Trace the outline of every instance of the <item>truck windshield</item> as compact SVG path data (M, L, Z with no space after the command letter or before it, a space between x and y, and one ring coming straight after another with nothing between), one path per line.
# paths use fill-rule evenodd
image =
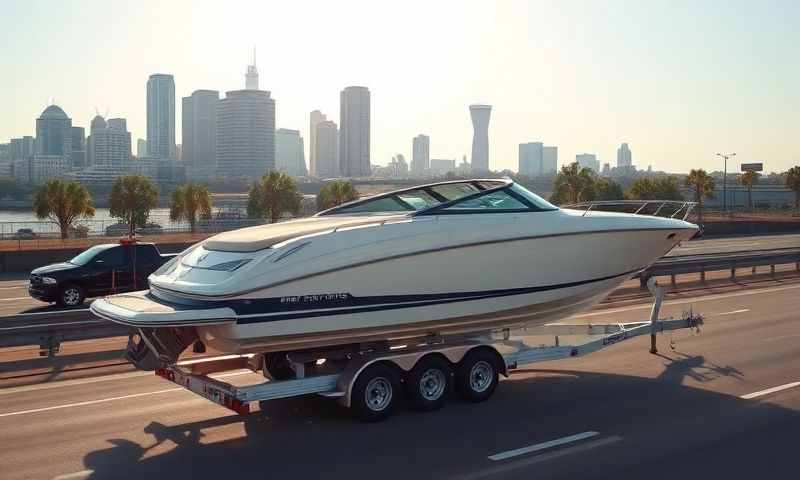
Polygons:
M98 245L90 248L81 253L67 262L76 265L85 265L91 261L96 255L108 249L108 246L102 246Z

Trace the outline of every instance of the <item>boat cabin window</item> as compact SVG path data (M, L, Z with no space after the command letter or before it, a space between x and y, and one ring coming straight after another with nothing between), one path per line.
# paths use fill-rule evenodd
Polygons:
M448 207L443 208L442 211L473 210L506 210L504 211L515 210L524 211L529 210L529 206L511 195L504 190L499 190L458 202Z
M415 210L419 210L431 207L442 203L426 191L422 190L414 190L412 191L399 193L397 197L404 202L410 205Z
M396 197L385 197L373 200L355 204L351 206L342 207L331 213L364 213L387 212L402 212L415 210L412 206L405 203L401 203Z

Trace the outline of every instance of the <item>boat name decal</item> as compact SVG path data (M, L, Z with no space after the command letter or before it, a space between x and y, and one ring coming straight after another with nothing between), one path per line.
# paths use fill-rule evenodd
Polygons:
M326 293L324 294L319 294L295 296L285 296L280 298L280 304L302 304L338 301L344 301L350 299L351 295L348 293Z

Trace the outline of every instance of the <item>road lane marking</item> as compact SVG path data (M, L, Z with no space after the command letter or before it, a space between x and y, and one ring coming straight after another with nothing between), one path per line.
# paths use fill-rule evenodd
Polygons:
M506 463L495 466L470 474L458 476L459 480L476 480L491 477L495 477L504 478L508 476L509 472L553 459L562 457L576 453L585 452L589 450L619 442L623 438L619 436L610 436L565 448L543 453L535 456L519 459Z
M0 328L0 331L5 330L16 330L30 328L37 328L58 326L69 325L81 324L102 323L106 323L106 321L98 319L99 320L88 320L69 322L64 322L49 324L39 324L27 325L11 327L4 327Z
M6 302L11 301L27 300L32 298L31 297L22 297L4 298L0 298L0 301Z
M599 432L593 431L588 431L577 434L559 438L557 439L528 446L495 454L488 457L489 460L496 461L504 460L521 455L535 452L561 445L578 441L593 437L599 435Z
M800 382L794 382L778 386L755 392L743 395L739 398L746 399L751 399L774 393L793 388L800 386Z
M749 312L751 310L746 308L745 309L741 309L732 311L708 315L711 316L720 316L736 314L741 313Z
M127 399L178 391L183 390L183 388L178 387L167 389L120 396L74 403L33 409L0 414L0 418L26 414L43 412L67 408L91 405L119 400Z
M729 298L734 298L742 296L757 295L800 289L800 285L793 285L789 286L777 287L719 294L713 294L692 298L668 300L662 303L662 306L687 304L704 302L706 301L721 300ZM651 303L638 305L600 310L593 312L577 315L569 318L579 318L592 317L638 310L649 310L653 307Z
M5 290L20 289L25 288L29 285L26 283L21 284L12 286L8 286L0 287L0 290Z

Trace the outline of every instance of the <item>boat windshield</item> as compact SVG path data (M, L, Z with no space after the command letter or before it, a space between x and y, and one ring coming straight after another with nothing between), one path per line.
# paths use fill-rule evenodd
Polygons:
M558 209L556 207L524 188L508 180L471 180L460 182L446 182L402 190L372 197L347 204L320 213L320 215L397 212L423 215L432 214L444 214L478 212L541 211Z

